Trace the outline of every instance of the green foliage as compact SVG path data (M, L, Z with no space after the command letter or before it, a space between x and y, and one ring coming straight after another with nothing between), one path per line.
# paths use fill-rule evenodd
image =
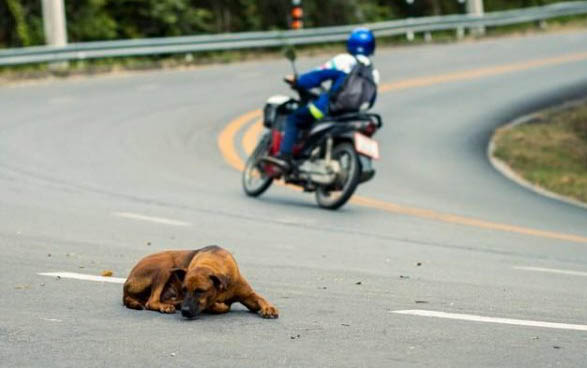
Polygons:
M43 43L44 39L42 27L42 23L40 20L41 9L40 1L6 0L0 0L0 37L0 47L5 46L28 46Z
M524 7L537 6L551 4L551 3L562 2L559 0L489 0L485 0L485 11L492 11L514 9Z
M212 33L284 29L288 27L291 0L65 0L67 19L68 37L71 42L147 37L158 37ZM465 12L464 5L455 0L416 0L410 5L404 0L303 0L305 27L315 27L381 21L399 18L458 13ZM42 21L41 0L0 0L0 47L17 47L44 43ZM547 4L562 0L484 0L486 11L491 11Z
M102 40L116 39L118 35L117 32L117 22L109 13L106 7L109 0L77 0L75 1L65 1L66 9L66 13L68 17L68 37L70 42Z
M12 16L15 26L16 33L18 36L20 43L24 46L30 45L30 38L28 25L25 21L24 16L24 11L22 5L16 0L6 0L6 4Z
M108 0L107 10L117 21L117 28L118 38L154 37L177 36L211 31L212 13L207 9L200 7L194 6L190 0Z
M357 20L362 21L377 22L382 21L386 21L395 18L396 11L393 7L386 5L380 4L377 2L361 2L358 4L357 15Z

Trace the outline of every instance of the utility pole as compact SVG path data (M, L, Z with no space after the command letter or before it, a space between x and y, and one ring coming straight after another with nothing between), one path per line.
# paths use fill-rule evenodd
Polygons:
M50 46L61 47L65 47L67 44L66 19L65 14L64 0L42 0L42 7L44 31L46 44ZM50 69L57 70L61 70L67 68L68 64L67 62L50 63Z
M467 12L471 15L478 17L482 17L484 13L484 9L483 0L467 0ZM475 27L470 30L476 35L483 35L485 32L485 27L481 26L477 27Z
M65 15L64 0L42 0L42 7L44 28L46 44L48 45L62 47L67 44L66 22Z

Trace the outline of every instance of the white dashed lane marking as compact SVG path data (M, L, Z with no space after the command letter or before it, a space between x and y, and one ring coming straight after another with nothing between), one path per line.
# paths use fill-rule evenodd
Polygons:
M174 226L181 226L186 227L191 225L190 223L177 220L157 217L155 217L138 214L126 212L115 212L111 215L118 217L127 218L140 221L144 221Z
M437 311L423 310L396 310L389 313L415 316L457 320L488 323L503 324L530 327L538 327L556 329L561 329L583 331L587 331L587 325L561 323L553 322L499 318L475 315L451 313ZM106 277L69 272L47 272L45 273L38 273L39 276L58 277L64 279L74 279L86 281L101 282L122 284L127 280L124 278Z
M68 272L49 272L45 273L37 273L41 276L56 277L66 279L74 279L88 281L101 282L123 284L126 280L125 278L109 277L97 276L93 275L83 274Z
M580 276L587 277L587 272L578 271L570 270L552 269L548 268L533 267L525 266L515 266L514 269L526 271L530 271L547 273L566 274L564 275Z
M437 311L423 310L399 310L390 312L392 313L417 316L424 317L428 317L476 322L513 325L531 327L536 327L556 329L561 329L583 331L587 331L587 325L573 324L539 321L491 317L475 315L465 314L449 313Z

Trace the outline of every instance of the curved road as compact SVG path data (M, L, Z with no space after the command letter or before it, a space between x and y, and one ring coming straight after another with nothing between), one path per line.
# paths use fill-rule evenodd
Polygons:
M260 200L242 195L238 170L257 128L257 110L269 95L287 91L278 78L290 70L285 60L269 60L181 71L155 72L0 87L0 290L0 354L3 366L26 367L181 366L354 367L389 366L414 367L549 366L582 367L587 357L587 211L549 199L517 186L492 169L485 154L491 131L519 115L587 93L587 31L454 44L381 49L375 60L384 82L377 106L387 125L378 135L383 151L375 180L359 188L355 201L336 213L318 209L311 196L274 185ZM147 253L170 248L196 248L217 243L231 250L253 286L281 309L279 320L263 320L236 305L231 313L187 322L177 316L123 309L120 284L38 275L49 271L94 275L111 269L116 277L125 277L136 261ZM300 70L321 63L322 57L300 59Z

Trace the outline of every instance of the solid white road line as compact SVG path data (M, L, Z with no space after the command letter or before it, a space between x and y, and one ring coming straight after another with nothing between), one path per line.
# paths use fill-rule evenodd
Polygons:
M89 281L102 282L122 284L127 280L125 278L109 277L97 276L93 275L83 274L68 272L50 272L48 273L38 273L38 275L45 276L54 277L58 277L66 279L75 279Z
M554 269L546 268L521 266L517 266L513 269L528 271L532 271L550 273L564 274L567 275L580 276L587 277L587 272L576 271L568 270Z
M157 223L174 226L191 226L191 224L186 222L170 219L155 217L147 216L133 213L123 212L115 212L111 214L114 216L132 219L136 220L152 222Z
M548 328L574 330L583 331L587 331L587 325L571 324L560 323L539 321L523 320L503 318L488 317L475 315L450 313L426 310L399 310L397 311L392 311L391 313L429 317L477 322L492 323L513 325Z

